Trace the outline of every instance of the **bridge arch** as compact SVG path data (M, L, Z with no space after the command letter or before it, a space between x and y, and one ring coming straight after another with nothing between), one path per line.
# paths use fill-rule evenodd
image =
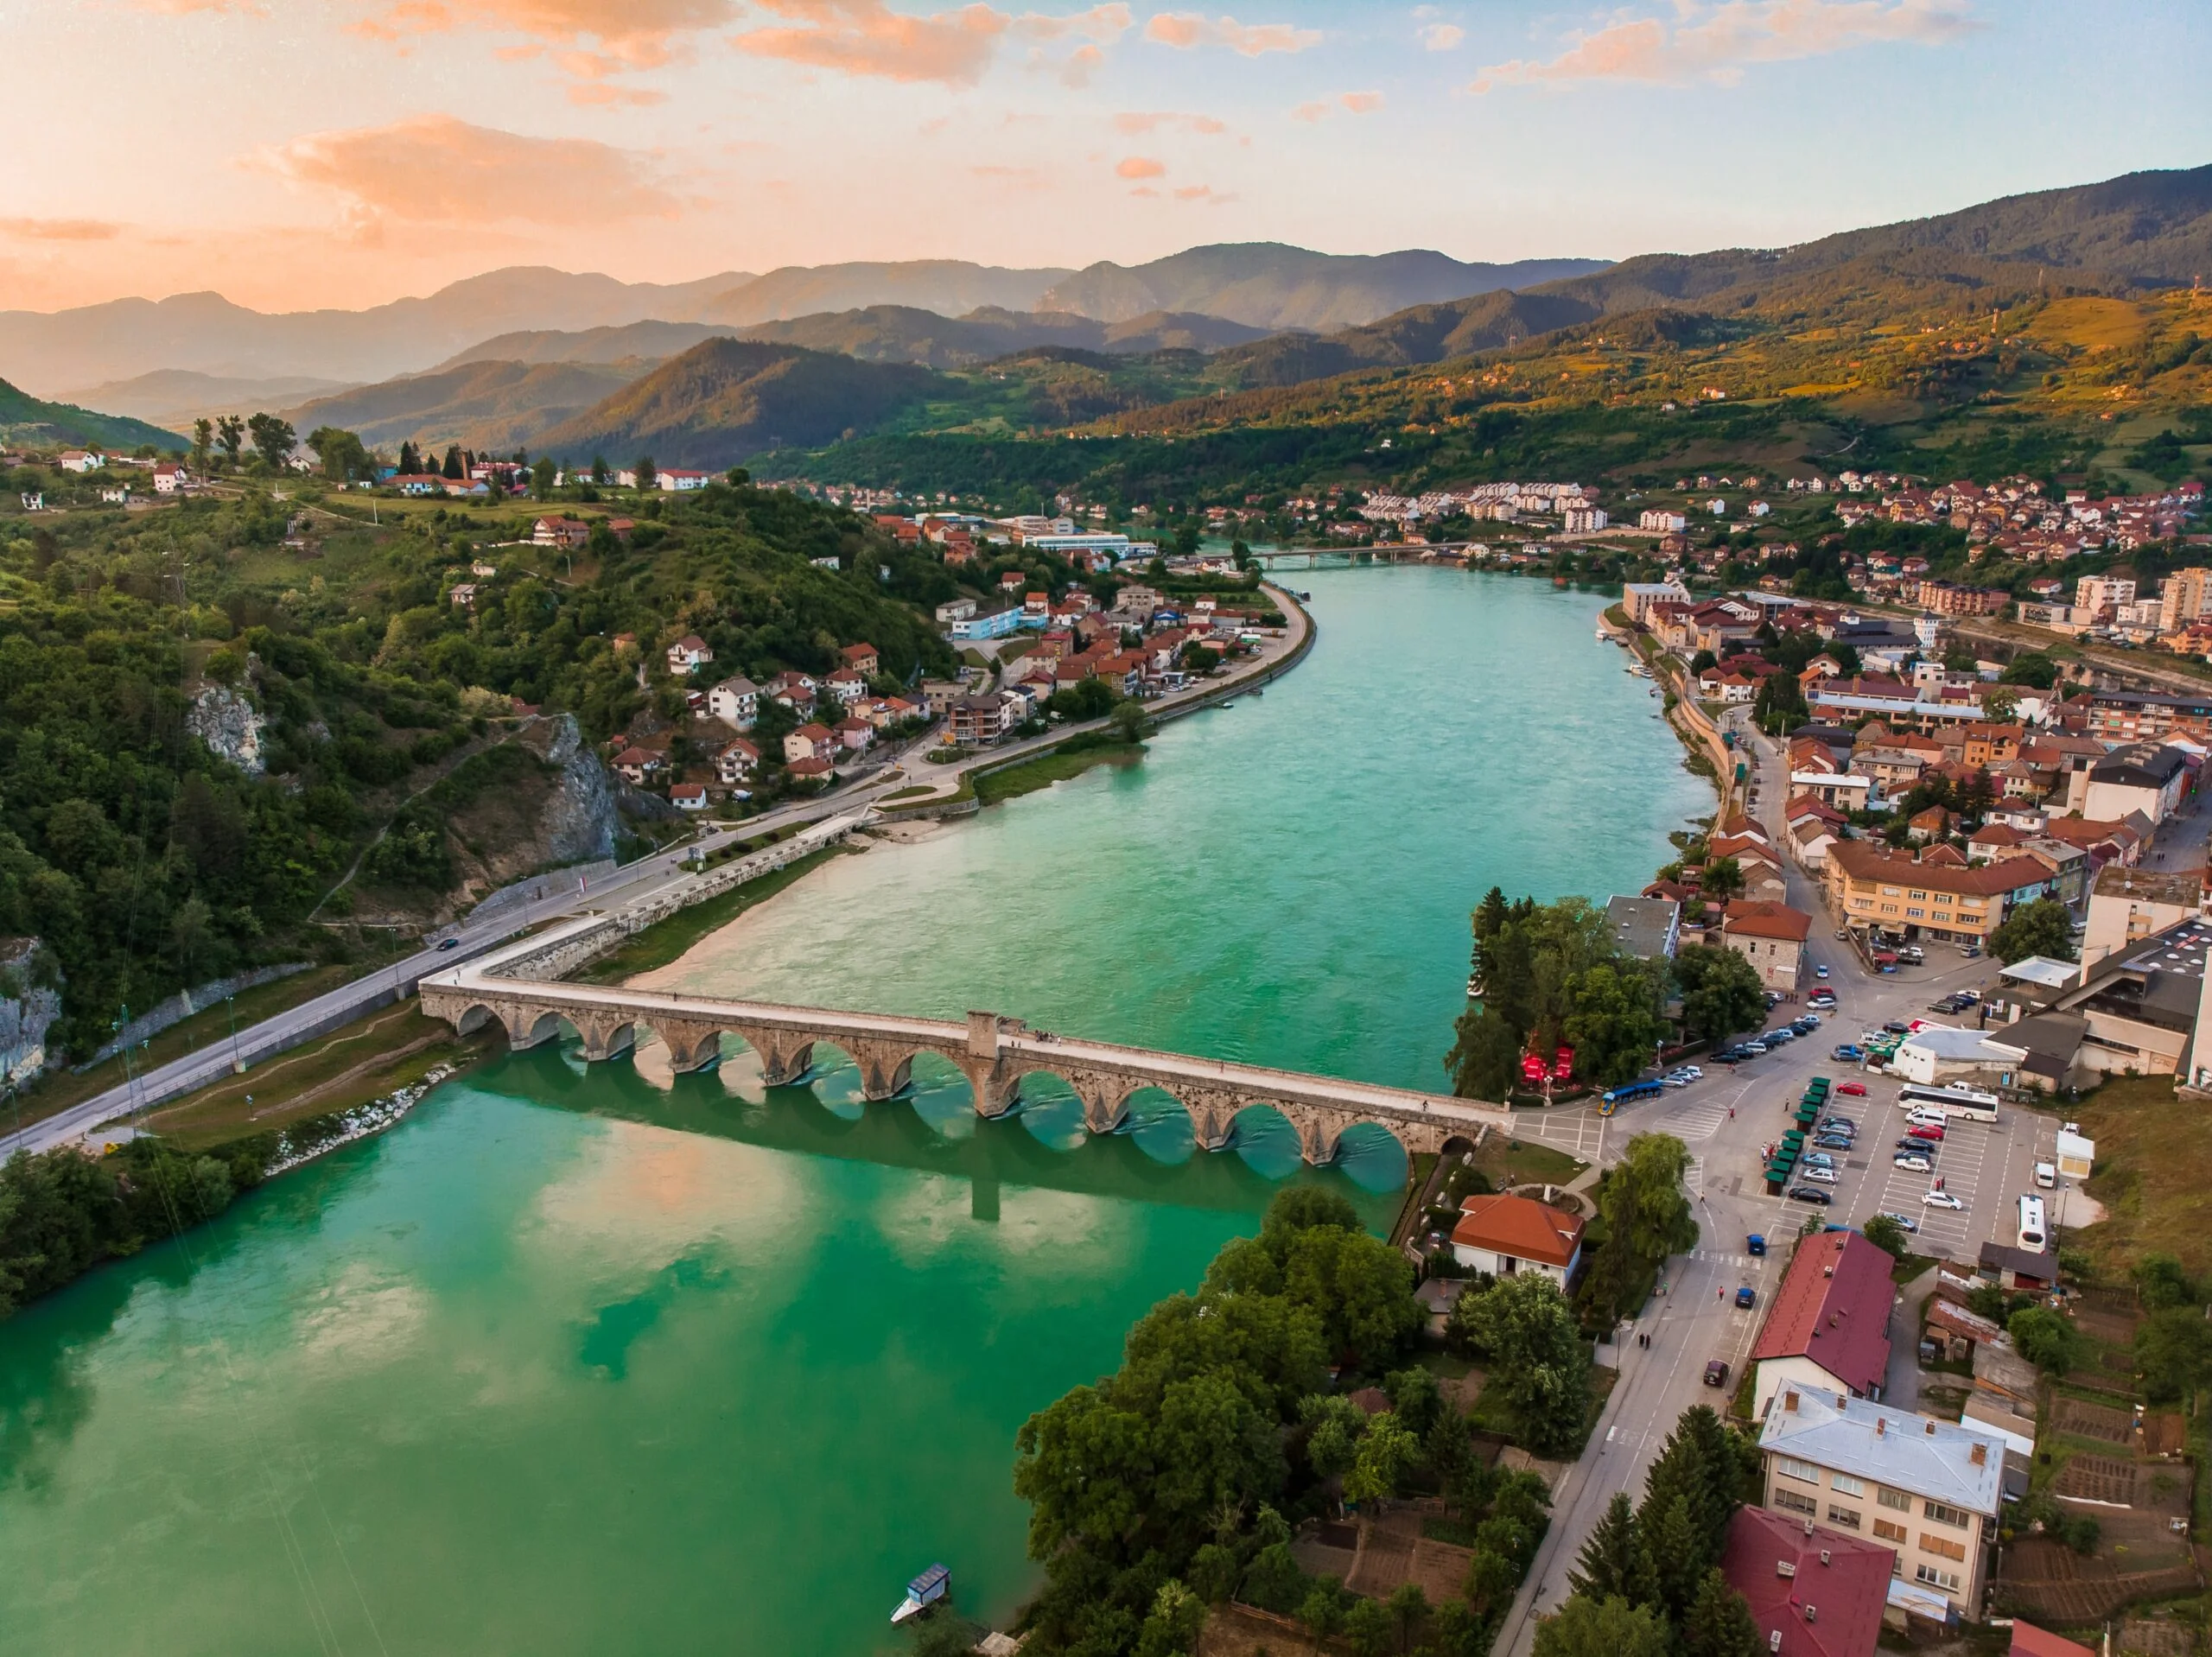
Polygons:
M1173 1166L1189 1160L1199 1149L1196 1123L1190 1108L1170 1089L1149 1084L1129 1089L1120 1101L1120 1122L1114 1131L1127 1135L1150 1160Z
M944 1055L926 1049L916 1052L910 1063L910 1086L903 1096L922 1121L944 1139L958 1140L973 1138L981 1120L974 1082L965 1069Z
M1032 1064L1020 1070L1007 1084L1003 1113L1016 1114L1025 1128L1042 1143L1058 1150L1074 1150L1091 1136L1093 1119L1101 1114L1072 1078L1046 1065Z

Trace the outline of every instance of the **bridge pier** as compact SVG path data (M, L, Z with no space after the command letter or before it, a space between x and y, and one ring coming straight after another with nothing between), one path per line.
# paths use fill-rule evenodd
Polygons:
M812 1068L812 1040L809 1037L771 1029L738 1025L735 1032L752 1047L760 1061L764 1084L770 1086L797 1085Z
M859 1042L852 1044L849 1049L861 1074L863 1098L870 1101L886 1101L906 1091L911 1084L912 1051L884 1044Z
M526 1051L557 1038L561 1025L561 1016L549 1009L524 1006L504 1021L511 1051Z
M1095 1138L1114 1133L1127 1122L1129 1114L1128 1095L1119 1088L1094 1082L1088 1084L1077 1083L1077 1091L1082 1101L1086 1130Z
M588 1063L601 1062L613 1057L634 1046L636 1025L617 1014L585 1014L576 1023L582 1043L582 1056Z
M715 1025L684 1020L665 1019L654 1022L650 1027L667 1048L671 1069L677 1075L704 1070L720 1062L721 1028Z

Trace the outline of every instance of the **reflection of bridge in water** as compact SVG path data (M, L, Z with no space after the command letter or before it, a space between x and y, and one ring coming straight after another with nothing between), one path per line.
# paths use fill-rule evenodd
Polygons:
M1452 1140L1472 1140L1485 1126L1510 1132L1511 1114L1498 1105L1256 1066L1055 1036L991 1013L971 1013L964 1023L568 983L523 974L562 970L593 950L594 922L582 922L421 982L422 1010L467 1033L497 1022L515 1051L553 1041L566 1025L576 1032L586 1062L606 1061L632 1047L646 1032L659 1039L677 1074L701 1070L721 1058L725 1035L738 1036L757 1054L766 1083L787 1086L809 1074L817 1044L836 1047L855 1062L867 1100L891 1100L910 1087L915 1058L932 1053L965 1075L977 1114L995 1119L1019 1108L1024 1078L1045 1073L1059 1078L1076 1093L1090 1133L1109 1134L1128 1122L1133 1096L1151 1089L1166 1093L1189 1114L1196 1143L1211 1151L1229 1146L1238 1114L1254 1106L1273 1107L1296 1129L1305 1159L1318 1165L1333 1160L1345 1129L1368 1124L1389 1131L1408 1152L1441 1152Z

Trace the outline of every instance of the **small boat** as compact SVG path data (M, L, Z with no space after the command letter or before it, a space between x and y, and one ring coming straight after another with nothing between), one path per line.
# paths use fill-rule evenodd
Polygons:
M950 1568L938 1562L911 1581L907 1587L906 1598L892 1616L891 1622L896 1627L923 1615L949 1595Z
M1232 708L1236 705L1233 700L1222 702L1217 704L1218 708L1225 710Z

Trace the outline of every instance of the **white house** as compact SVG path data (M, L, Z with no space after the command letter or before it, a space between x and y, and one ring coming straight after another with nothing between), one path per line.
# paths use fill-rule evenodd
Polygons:
M664 492L684 492L703 489L713 480L713 474L705 472L675 469L664 469L658 472L658 488Z
M760 689L747 678L739 676L726 680L712 688L708 695L708 708L710 714L739 731L749 730L757 722Z
M154 467L152 475L156 493L165 494L179 492L188 488L192 481L184 466L172 462L163 462Z
M1579 1264L1585 1222L1580 1217L1526 1197L1503 1194L1469 1197L1451 1237L1454 1259L1471 1270L1500 1278L1531 1272L1550 1277L1564 1289Z
M707 788L702 784L679 784L671 788L670 795L671 803L681 810L696 812L706 809L709 803Z
M715 761L717 775L723 784L733 786L749 779L757 771L760 757L759 747L748 740L739 738L733 740L717 752Z
M80 475L99 469L105 464L105 456L98 451L70 450L62 453L57 458L55 463L60 469Z
M698 635L685 635L667 649L666 657L670 672L679 675L688 674L714 660L714 652Z

